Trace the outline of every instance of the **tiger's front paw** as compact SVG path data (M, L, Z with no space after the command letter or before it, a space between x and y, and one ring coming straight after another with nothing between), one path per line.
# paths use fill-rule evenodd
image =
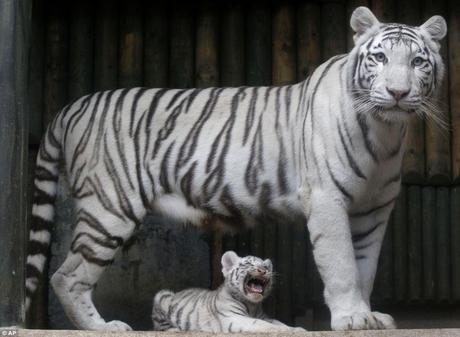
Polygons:
M132 331L132 328L127 324L121 321L115 320L108 322L99 330L114 331Z
M293 327L291 331L296 332L307 332L307 330L303 328L299 327Z
M395 329L396 325L393 318L389 315L377 312L358 312L348 316L339 317L334 319L332 319L331 326L333 330L338 330L342 331L347 330L367 330L390 329Z

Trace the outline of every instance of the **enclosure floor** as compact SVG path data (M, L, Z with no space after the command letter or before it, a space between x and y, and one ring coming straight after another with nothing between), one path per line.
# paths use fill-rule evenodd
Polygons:
M241 333L225 334L225 336L234 337L244 336L245 337L257 336L278 337L283 336L302 337L300 336L309 337L460 337L460 329L434 329L432 330L397 330L375 331L336 332L326 331L321 332L289 333ZM224 334L215 334L199 332L178 333L156 332L151 331L145 332L97 332L69 330L33 330L21 329L16 336L23 337L156 337L181 336L204 337L222 335Z

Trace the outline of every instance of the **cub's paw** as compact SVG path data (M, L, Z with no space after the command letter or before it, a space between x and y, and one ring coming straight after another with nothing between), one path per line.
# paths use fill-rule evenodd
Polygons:
M377 312L360 312L354 313L352 315L340 317L332 320L331 324L332 330L366 330L389 329L395 329L396 325L393 318L389 315Z
M307 330L303 328L299 327L294 327L290 330L293 332L307 332Z
M377 312L372 312L371 314L373 315L376 322L377 322L378 328L379 329L396 329L397 327L395 322L392 316L383 313Z
M104 327L100 330L113 331L132 331L132 328L127 324L121 321L115 320L108 322L102 326Z

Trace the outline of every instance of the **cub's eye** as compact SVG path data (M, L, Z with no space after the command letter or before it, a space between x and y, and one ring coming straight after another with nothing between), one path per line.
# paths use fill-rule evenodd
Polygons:
M384 53L380 52L378 53L377 53L374 55L375 59L379 62L384 62L386 59L386 57Z
M414 66L420 66L424 61L424 59L420 57L415 57L412 62Z

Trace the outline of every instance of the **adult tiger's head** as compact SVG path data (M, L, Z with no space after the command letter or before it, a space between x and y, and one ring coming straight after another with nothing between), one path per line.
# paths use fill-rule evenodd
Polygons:
M446 34L447 29L445 20L440 16L433 16L418 28L401 24L392 24L380 23L370 10L365 7L357 7L351 17L350 24L355 33L354 37L355 47L351 53L353 60L350 70L353 84L352 91L356 99L356 106L359 112L371 111L385 120L392 121L406 120L411 113L426 114L433 115L434 104L430 101L442 83L444 67L440 53L440 41Z
M228 251L223 254L221 261L222 263L222 270L225 280L224 285L233 296L235 298L241 301L255 303L259 303L268 296L271 290L273 281L273 269L271 260L268 259L264 260L254 256L239 257L234 251Z

